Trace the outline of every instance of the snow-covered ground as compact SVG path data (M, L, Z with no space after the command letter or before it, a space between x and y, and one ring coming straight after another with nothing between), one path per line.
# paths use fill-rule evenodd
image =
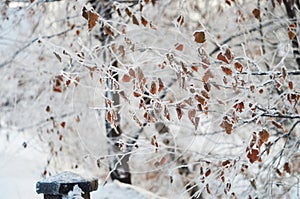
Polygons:
M43 195L36 194L36 182L41 179L41 172L44 168L47 156L43 153L43 149L34 143L34 138L29 138L29 136L23 133L10 132L10 136L9 141L7 141L6 132L2 130L0 132L0 199L4 198L11 199L22 199L26 198L35 199L42 199ZM109 182L104 187L102 182L99 182L98 190L91 193L91 198L95 199L150 199L161 198L152 193L132 185L128 185L117 182ZM26 149L24 146L25 142L29 139L31 140L27 144Z
M35 189L35 184L37 180L41 177L40 175L44 164L46 160L46 156L42 156L44 155L34 147L37 147L28 143L26 148L24 148L23 144L27 137L23 134L9 132L10 136L7 142L6 136L6 132L2 130L0 133L0 198L8 198L15 199L24 198L29 198L36 199L41 197L36 194Z

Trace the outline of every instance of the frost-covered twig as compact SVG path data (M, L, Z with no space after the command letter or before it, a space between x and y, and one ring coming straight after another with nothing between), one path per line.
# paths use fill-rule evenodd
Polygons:
M261 152L260 156L261 156L267 151L280 140L283 138L285 138L289 137L294 129L300 122L300 120L299 120L295 122L290 129L289 132L278 137L269 145L264 149L265 150Z
M253 72L249 73L247 72L243 72L240 74L249 75L249 74L255 76L260 76L275 75L282 75L282 72L278 71L260 71L258 72ZM300 70L297 70L293 71L289 71L285 72L287 73L287 75L295 76L300 75Z
M288 16L293 24L297 27L298 21L296 17L297 17L296 12L295 14L296 9L295 5L292 5L296 3L295 2L290 0L283 0L284 5ZM300 70L300 54L299 43L297 35L295 34L292 39L293 53L295 57L296 61L297 65L298 63L298 67ZM297 4L299 5L299 0Z
M0 64L0 68L4 67L5 65L9 64L24 50L33 44L40 39L50 39L54 37L57 37L63 35L72 30L73 29L68 29L59 33L47 36L43 36L37 37L30 41L25 45L16 51L10 58L5 61L1 63Z
M209 54L211 56L220 50L220 47L219 46L222 46L226 44L232 40L241 36L245 34L245 32L241 32L237 34L229 37L222 42L221 41L220 45L215 48L214 47L214 51L213 49ZM254 31L259 31L261 26L264 27L270 26L271 25L275 23L273 21L269 21L267 22L262 24L257 27L252 28L247 31L249 33L256 32Z
M259 106L256 106L257 109L262 111L264 112L259 115L261 116L270 117L279 118L294 119L300 119L300 115L298 114L283 114L280 112L275 110L272 112L271 112L266 109Z
M262 114L261 115L261 116L270 117L279 118L294 119L300 119L300 115L290 115L278 113L273 113L275 114L269 113L264 113Z

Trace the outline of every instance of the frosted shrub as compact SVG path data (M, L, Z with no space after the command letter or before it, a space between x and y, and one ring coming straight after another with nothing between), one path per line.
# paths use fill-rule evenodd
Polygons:
M229 197L235 198L299 197L299 98L300 57L298 38L298 9L300 5L291 1L239 1L235 0L219 1L158 1L154 0L132 1L106 1L102 0L76 3L62 2L48 4L32 3L30 9L45 16L66 10L63 16L51 15L50 21L35 22L39 35L29 45L39 46L40 52L31 55L45 65L38 70L44 71L39 79L44 89L35 100L46 121L44 125L34 125L41 140L49 144L50 154L44 175L71 167L84 172L88 167L91 174L99 176L104 182L111 178L127 183L137 184L157 194L169 197L204 198ZM14 74L5 61L2 70ZM45 31L48 26L55 32L50 34ZM18 57L14 57L10 66L18 62ZM37 85L29 77L29 85ZM30 59L32 66L40 65ZM35 51L26 47L26 52ZM66 30L62 31L60 26L65 26Z

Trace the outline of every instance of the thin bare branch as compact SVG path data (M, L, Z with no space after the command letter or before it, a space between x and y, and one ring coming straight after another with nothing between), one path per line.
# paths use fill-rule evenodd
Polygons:
M284 134L283 135L278 137L269 145L264 149L265 150L261 152L260 156L261 156L267 151L280 140L283 138L286 138L290 136L292 132L295 128L300 122L300 120L299 120L295 122L290 129L288 133Z

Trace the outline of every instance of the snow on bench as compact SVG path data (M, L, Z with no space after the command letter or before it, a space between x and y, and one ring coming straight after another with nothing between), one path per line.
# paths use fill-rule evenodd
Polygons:
M72 198L77 198L90 199L90 192L97 190L98 186L98 180L94 179L95 180L87 180L80 176L80 175L70 172L63 172L63 173L53 176L47 178L40 181L36 183L36 192L39 194L44 194L44 199L65 199L70 198L70 195L72 195L71 199Z

